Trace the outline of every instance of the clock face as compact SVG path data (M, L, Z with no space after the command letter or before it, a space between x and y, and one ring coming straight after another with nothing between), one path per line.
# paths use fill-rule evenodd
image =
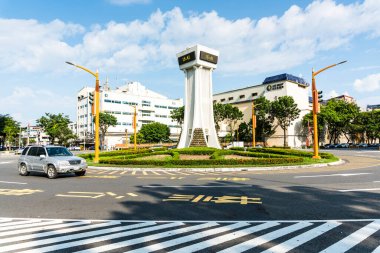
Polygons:
M218 56L202 51L200 51L199 59L213 64L217 64L218 60ZM178 64L181 65L185 64L192 61L196 60L197 56L195 51L194 51L177 58L178 59Z
M218 56L214 55L211 54L206 52L200 51L200 58L201 60L215 64L217 64L218 58Z
M184 64L192 61L196 59L195 52L194 50L193 52L191 52L187 54L180 57L178 57L178 61L179 65L183 65Z

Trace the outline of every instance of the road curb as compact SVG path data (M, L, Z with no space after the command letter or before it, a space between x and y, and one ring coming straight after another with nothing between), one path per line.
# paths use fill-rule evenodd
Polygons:
M301 165L285 166L263 167L249 167L227 168L129 168L111 167L107 167L87 166L91 169L102 170L106 170L127 171L158 171L156 170L163 171L161 170L170 171L181 171L204 172L223 172L246 171L270 171L289 170L309 168L319 168L324 167L341 165L347 162L341 159L339 161L328 163L321 164Z

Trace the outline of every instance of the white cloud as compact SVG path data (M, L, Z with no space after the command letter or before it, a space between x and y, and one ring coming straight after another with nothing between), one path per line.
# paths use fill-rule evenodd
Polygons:
M380 73L378 74L373 74L366 77L362 79L356 79L353 85L356 90L360 92L370 92L375 91L380 89Z
M331 91L327 93L327 97L326 98L328 99L333 98L339 96L339 95L335 90L331 90Z
M152 1L150 0L109 0L109 1L111 4L120 5L122 6L123 5L127 6L125 5L140 4L148 4Z
M245 18L230 20L220 16L215 11L185 15L178 7L166 12L156 11L146 20L136 20L126 23L111 22L105 25L95 25L87 33L81 25L66 24L58 20L43 24L35 20L20 20L0 19L0 67L0 71L57 71L64 60L73 60L90 68L99 68L103 72L135 73L153 69L162 69L176 65L176 53L191 45L198 43L218 49L220 53L219 71L226 74L230 73L241 74L278 72L310 61L317 53L348 45L355 36L380 37L380 1L372 0L348 5L338 4L331 0L313 1L304 10L294 4L283 15L266 17L256 20ZM83 36L79 44L71 45L66 41L69 36ZM114 3L125 4L144 2L135 0L109 0Z
M6 114L12 111L12 116L18 121L25 123L29 122L34 124L36 118L43 116L45 112L56 113L62 113L66 111L71 110L76 103L75 97L64 96L60 95L48 90L38 89L37 90L26 86L21 87L14 87L11 94L8 96L3 97L0 101L0 107L5 114ZM36 112L44 112L40 115L35 115Z

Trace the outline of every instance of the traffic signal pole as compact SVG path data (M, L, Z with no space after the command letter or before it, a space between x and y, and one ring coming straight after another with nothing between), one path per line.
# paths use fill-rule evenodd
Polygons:
M321 159L321 158L318 153L319 151L318 131L317 116L318 112L319 114L319 105L318 98L319 100L318 92L316 88L315 77L316 76L320 73L328 69L344 63L348 61L343 61L336 64L331 65L314 72L314 68L312 71L312 90L313 110L313 121L314 137L314 141L313 145L314 153L312 158L317 159Z

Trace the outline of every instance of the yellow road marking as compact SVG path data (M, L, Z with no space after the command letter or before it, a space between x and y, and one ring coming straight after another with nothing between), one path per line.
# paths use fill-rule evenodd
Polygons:
M124 171L119 174L125 174L129 171Z
M107 174L115 174L120 171L113 171Z
M116 196L118 195L112 192L106 192L108 195L112 196Z
M155 176L149 177L150 176L146 177L136 177L139 179L167 179L167 177L153 177Z
M142 171L143 175L148 175L146 171Z
M114 198L119 199L120 199L124 197L125 196L119 196Z
M175 174L165 171L162 172L169 175L175 175Z
M105 176L107 175L101 176L94 176L86 175L88 176L83 176L79 178L99 178L112 179L119 178L119 176Z
M190 202L197 202L202 199L205 195L199 195L199 196L195 198Z
M128 193L126 194L133 197L137 197L139 195L132 193Z
M161 175L161 174L155 171L150 171L153 173L157 175Z

